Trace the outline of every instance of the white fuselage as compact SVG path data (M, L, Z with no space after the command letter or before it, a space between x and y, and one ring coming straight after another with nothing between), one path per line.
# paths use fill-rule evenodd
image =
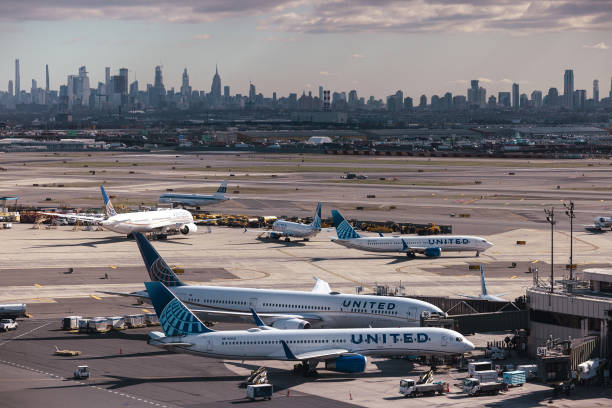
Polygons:
M110 217L100 223L106 229L119 233L128 234L136 232L140 232L144 233L159 230L178 228L182 225L194 223L193 217L190 212L183 209L160 209L162 210L118 214ZM157 227L163 223L164 227Z
M612 228L612 217L605 217L599 216L594 219L594 225L598 228Z
M294 330L268 330L257 328L238 331L223 331L177 337L166 337L162 335L149 343L161 346L165 343L174 343L179 345L170 347L172 351L191 353L209 357L225 359L288 360L281 341L285 342L294 355L338 349L366 356L433 355L451 355L465 353L474 349L474 345L459 333L447 329L423 327L419 328L389 328Z
M273 232L283 236L302 238L307 238L315 236L320 230L310 225L298 223L282 220L277 220L279 221L275 221L272 227Z
M222 196L211 195L189 194L168 193L161 195L158 199L158 203L163 204L178 204L186 206L194 207L210 205L222 201L229 200L229 198Z
M249 313L252 308L262 315L263 321L270 322L264 314L287 314L289 320L293 314L303 316L316 328L382 327L405 327L420 326L420 319L423 312L444 315L443 311L432 304L411 298L340 294L329 294L308 292L245 288L202 286L178 286L169 288L178 298L192 308L200 307L215 311L240 312ZM242 317L237 315L212 313L207 316L205 312L197 310L197 315L204 316L202 320L235 322L240 321L251 321L250 314Z
M483 238L472 236L430 236L426 237L412 236L392 236L388 237L363 237L351 239L332 239L332 241L341 245L351 248L374 252L419 252L426 248L438 248L443 252L452 252L473 251L482 252L491 247L493 245Z

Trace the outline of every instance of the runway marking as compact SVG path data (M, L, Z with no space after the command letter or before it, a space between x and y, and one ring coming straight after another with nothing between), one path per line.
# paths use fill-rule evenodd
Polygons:
M37 283L35 283L34 286L41 288L43 287L43 286Z
M44 372L41 370L28 367L11 361L5 360L0 359L0 363L27 370L28 371L35 372L59 379L71 380L77 384L85 386L121 396L126 398L130 398L134 400L140 401L144 403L165 408L169 408L168 406L157 403L146 399L140 398L127 394L123 393L119 394L115 391L108 389L103 388L97 385L85 383L81 381L77 381L71 378L63 377L50 373ZM33 330L37 329L43 326L41 326ZM50 324L50 322L46 324Z
M516 277L518 276L514 275L510 277L511 280L514 279L518 278Z
M102 298L92 294L90 294L90 297L97 300L102 300Z
M143 309L145 308L141 309L141 311L143 311L145 313L149 313L151 312L147 309Z
M2 343L0 343L0 346L2 346L6 344L12 340L22 337L39 329L48 325L52 323L53 322L48 322L44 324L28 331L21 334L15 337L8 339Z
M533 264L540 262L541 261L537 259L531 262Z

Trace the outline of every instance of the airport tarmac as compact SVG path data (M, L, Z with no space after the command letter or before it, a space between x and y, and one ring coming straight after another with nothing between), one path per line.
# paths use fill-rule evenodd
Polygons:
M98 184L105 182L116 206L154 203L157 196L170 187L176 191L214 193L220 179L228 178L230 201L210 206L211 211L255 215L312 215L316 201L323 201L324 217L335 207L351 218L453 225L454 233L481 235L495 245L477 258L474 253L444 253L437 259L362 252L329 242L334 232L325 230L309 242L259 241L255 231L220 227L152 243L169 264L183 267L182 279L190 283L284 289L311 290L314 275L329 282L332 289L353 294L358 286L368 293L378 284L407 295L455 296L480 294L479 272L469 269L468 265L484 263L489 293L504 293L507 300L522 296L535 279L529 268L537 268L540 282L550 279L550 226L543 219L543 207L560 204L562 199L575 199L574 259L579 271L590 267L610 267L611 232L596 234L582 230L581 225L591 223L594 216L612 211L612 191L606 184L612 170L609 161L572 161L546 162L443 159L330 157L230 154L114 154L40 154L22 153L2 156L3 177L0 181L0 195L19 195L21 204L101 206ZM147 275L135 243L114 232L74 230L70 227L33 229L31 224L14 224L12 230L0 230L2 242L0 303L25 302L33 318L21 321L19 331L0 334L0 394L7 394L6 406L28 406L43 400L47 406L71 406L71 401L86 400L90 406L221 406L242 402L245 391L239 387L251 368L261 363L224 362L164 353L146 344L146 328L100 336L82 335L58 331L60 317L68 315L105 316L138 313L149 306L134 304L133 299L107 293L142 290ZM306 381L289 373L292 363L264 362L278 391L271 403L280 406L371 406L406 405L397 392L400 377L415 377L426 368L406 366L406 361L372 359L363 375L345 375L322 371L319 379ZM499 397L466 398L454 392L450 396L410 400L414 406L512 406L520 405L585 406L585 400L557 400L549 405L550 388L531 384ZM569 222L559 208L555 235L555 278L566 276L569 253ZM65 379L82 360L91 366L95 377L86 386ZM83 350L82 359L53 357L54 345ZM588 393L588 406L608 405L610 394ZM345 171L367 174L370 179L353 182L338 178ZM465 374L452 371L439 376L454 383ZM471 214L469 218L452 217L461 213Z

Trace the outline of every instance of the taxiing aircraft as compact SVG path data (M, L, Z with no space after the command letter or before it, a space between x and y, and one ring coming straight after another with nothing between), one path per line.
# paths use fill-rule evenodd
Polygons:
M251 320L250 308L261 310L260 316L271 326L282 329L365 327L407 327L420 326L422 316L445 315L443 311L430 303L410 298L343 294L331 291L327 282L317 278L312 292L212 286L194 286L183 283L172 270L151 244L142 234L136 233L135 239L151 280L162 282L183 302L206 321L225 322L247 322ZM147 294L143 292L137 292L129 295L147 298Z
M477 255L494 245L485 239L473 236L454 236L454 235L420 237L418 236L381 236L363 236L359 235L337 210L331 210L332 216L337 235L337 239L332 239L332 241L343 246L372 252L397 252L406 253L407 256L413 257L418 253L422 254L428 257L440 257L442 252L452 252L475 251Z
M479 299L493 301L506 302L506 300L500 297L506 294L489 295L487 291L484 273L484 268L481 264L480 268L481 276L481 292L478 296L474 296L459 294L459 296L464 297L471 299Z
M292 238L302 238L306 241L315 236L321 231L321 204L319 201L314 215L312 223L308 224L297 223L284 220L278 220L273 223L272 229L269 233L270 238L277 239L284 237L287 242Z
M152 232L159 238L166 238L169 231L176 230L183 234L191 234L198 230L191 213L183 209L160 209L156 211L146 211L118 214L115 210L103 186L100 187L105 206L106 212L106 216L88 216L73 214L43 213L43 214L70 219L74 219L89 223L101 225L104 228L117 233L126 234L128 238L132 238L134 233L138 232L147 233Z
M230 200L230 198L225 196L227 189L227 182L223 181L214 195L191 194L169 193L162 194L158 199L158 204L170 204L173 206L186 206L199 208L200 206L204 206L216 203L222 201Z
M367 361L365 356L438 355L458 355L474 350L474 345L459 333L448 329L424 327L416 328L388 328L285 330L279 330L265 325L255 311L251 308L252 316L258 326L247 330L215 331L209 328L170 291L160 282L144 282L164 333L150 331L148 343L167 350L229 360L281 360L301 362L305 374L312 372L320 362L324 362L327 370L348 373L359 373L365 370Z

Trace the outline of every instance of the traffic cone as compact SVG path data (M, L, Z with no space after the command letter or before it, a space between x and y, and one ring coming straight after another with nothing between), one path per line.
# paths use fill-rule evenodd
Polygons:
M288 389L287 392L287 397L291 396L290 395L290 389Z
M122 349L120 346L120 353L118 354L122 354Z
M349 390L349 399L352 400L353 400L352 395L352 394Z

